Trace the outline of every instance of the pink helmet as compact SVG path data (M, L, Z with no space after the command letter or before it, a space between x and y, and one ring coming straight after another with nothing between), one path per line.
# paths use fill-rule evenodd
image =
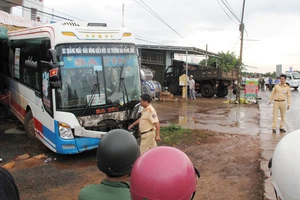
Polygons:
M130 179L130 191L132 200L190 200L194 196L196 189L196 175L200 176L199 172L194 167L187 155L178 149L171 147L161 146L149 150L137 159L133 167Z

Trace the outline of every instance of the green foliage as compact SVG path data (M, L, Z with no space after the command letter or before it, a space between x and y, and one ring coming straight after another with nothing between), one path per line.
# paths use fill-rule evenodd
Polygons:
M161 144L163 145L172 146L185 145L194 144L205 141L208 137L212 135L211 133L204 131L194 130L182 128L180 125L177 125L173 123L171 123L171 124L165 127L161 127L160 132L162 140Z
M215 67L216 63L218 67L225 71L228 71L234 68L238 67L239 63L239 61L236 56L234 52L230 52L228 50L225 54L225 52L218 52L219 58L209 57L208 61L206 62L208 63L207 66L210 67ZM199 64L202 66L205 66L205 59L202 59Z
M226 53L222 52L220 52L217 54L221 57L218 60L218 67L219 67L225 71L228 71L234 68L237 68L239 64L239 62L234 52L231 52L227 51Z
M209 57L207 61L207 66L210 67L216 67L217 58L211 57ZM205 59L204 59L200 61L199 64L201 66L205 66Z

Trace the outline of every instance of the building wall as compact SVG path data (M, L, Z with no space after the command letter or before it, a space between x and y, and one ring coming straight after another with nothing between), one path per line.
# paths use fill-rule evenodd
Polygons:
M43 14L40 12L37 11L44 11L44 0L33 0L27 1L29 0L23 0L23 17L33 20L38 20L35 18L40 17L40 20L43 21ZM36 9L36 16L33 11L29 8Z
M145 49L140 49L139 47L139 51L140 65L143 65L155 71L155 76L154 74L153 80L155 80L159 82L162 86L164 79L164 73L167 67L173 64L172 63L172 62L174 54L170 52L166 51L162 51ZM162 62L162 63L158 60L163 59ZM158 56L158 58L157 55L162 55L163 57Z
M8 2L2 1L0 0L0 10L8 13L12 13L11 12L12 7L17 6L21 6L22 4L22 0L10 0L8 1L12 3L6 3Z

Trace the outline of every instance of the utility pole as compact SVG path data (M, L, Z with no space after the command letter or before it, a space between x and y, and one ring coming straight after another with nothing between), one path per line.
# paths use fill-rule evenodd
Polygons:
M242 60L243 46L244 30L244 25L243 21L244 15L245 4L245 0L243 0L243 4L242 13L241 22L239 27L240 33L241 31L241 36L240 51L239 64L238 68L238 72L237 89L236 100L239 104L240 102L240 94L242 73L241 74Z
M205 61L205 66L207 67L208 58L207 54L208 46L206 43L206 48Z
M123 2L122 7L122 27L124 27L124 10L125 4Z

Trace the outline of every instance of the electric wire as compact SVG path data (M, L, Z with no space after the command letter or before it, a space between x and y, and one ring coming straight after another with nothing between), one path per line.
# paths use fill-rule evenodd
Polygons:
M239 23L240 21L240 20L236 15L232 9L230 5L227 0L226 0L227 4L223 1L225 0L221 0L224 5L225 5L228 10Z
M73 20L63 17L49 13L43 11L37 10L37 12L47 15L48 15L58 18L69 21L73 21ZM20 6L20 5L17 4L6 0L3 0L4 2L15 6ZM30 10L32 9L26 6L22 5L21 6L21 7L25 8L29 10Z
M31 13L31 9L29 10L25 8L21 8L20 6L17 6L13 8L19 9L23 11L25 11L29 13ZM52 18L48 16L44 16L44 18L49 19L50 19ZM55 19L55 20L59 21L63 21L60 19Z
M136 35L136 37L134 37L138 40L148 42L155 44L163 45L167 45L163 43L158 41L151 40L151 39Z
M80 19L75 17L62 12L55 10L55 12L62 14L68 17L70 17L77 20L82 21L84 21ZM26 0L29 2L36 5L40 5L30 0ZM51 10L53 9L45 6L41 6L44 8L48 8L47 9Z
M228 17L229 18L233 21L231 22L235 22L233 23L238 24L237 22L233 20L230 16L225 10L222 6L220 2L218 1L220 0L217 0L218 3L221 8Z
M167 26L175 33L180 37L186 42L192 46L194 47L195 46L188 41L178 32L172 27L164 20L149 6L142 0L140 0L140 2L137 0L135 0L138 4L151 14L155 17L161 22ZM139 3L141 2L144 4Z

